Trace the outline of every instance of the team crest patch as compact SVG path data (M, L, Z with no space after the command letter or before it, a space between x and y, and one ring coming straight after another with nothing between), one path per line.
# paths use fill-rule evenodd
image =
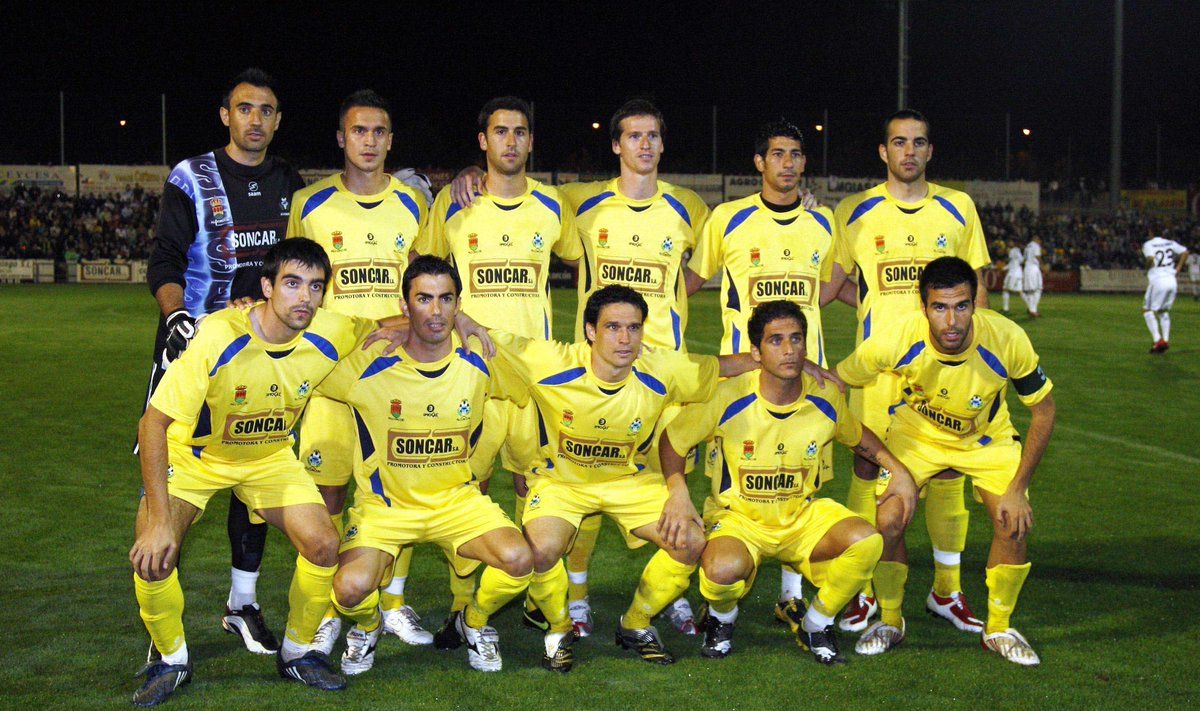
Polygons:
M977 395L973 395L970 399L969 404L969 408L976 410L983 408L983 402L981 398Z
M307 460L309 467L318 468L321 466L323 461L322 456L319 450L313 450L310 454Z
M218 197L210 198L210 208L214 217L219 218L223 217L226 211L224 201Z
M535 494L527 501L527 509L533 509L537 508L540 504L540 494Z
M466 419L470 417L471 411L471 405L468 399L462 399L457 408L458 419Z
M940 234L937 238L936 243L937 248L942 250L946 249L947 245L947 239L944 234Z
M710 446L707 451L707 462L710 467L715 465L717 461L719 450L718 446Z
M752 266L756 266L756 267L761 265L761 255L759 247L754 247L750 248L749 255L751 262Z
M810 441L806 449L806 456L811 458L816 456L818 450L817 445L815 441Z
M564 410L562 416L562 425L565 427L572 427L574 418L573 411L569 410Z
M245 403L247 396L247 386L243 385L239 385L235 387L233 404L237 405L241 405Z
M628 431L630 435L634 435L638 434L641 430L643 426L642 420L640 418L636 418L630 423Z
M881 468L879 474L879 479L885 481L889 481L892 475L890 471L885 468Z
M394 399L390 401L390 417L395 420L401 419L402 411L402 402L398 399Z
M670 256L673 248L673 240L668 235L663 241L661 246L661 250L663 255Z
M603 248L607 248L608 244L609 234L607 228L601 228L598 233L598 242L599 246Z
M168 465L167 470L167 477L169 481L172 477L173 479L174 471L173 465Z
M394 243L395 247L395 251L400 252L406 251L407 244L403 234L398 233L395 238Z
M535 233L532 240L532 246L533 250L539 252L543 250L544 246L544 240L540 233Z
M713 524L712 525L710 529L709 528L710 533L715 532L719 529L721 528L721 522L717 522Z
M311 390L311 386L309 380L304 380L298 388L297 393L299 397L305 397L309 394Z
M882 253L886 251L886 245L884 236L878 234L874 239L875 246L877 253Z
M470 233L467 240L468 244L468 248L471 253L477 253L479 250L479 241L477 233Z
M820 251L814 251L809 259L813 267L820 265Z
M356 525L351 525L346 531L344 535L344 540L348 541L354 538L358 535L358 529Z
M341 231L333 231L331 235L332 246L334 251L344 251L344 237Z
M755 444L753 440L745 440L743 443L743 457L748 460L753 458L755 453Z

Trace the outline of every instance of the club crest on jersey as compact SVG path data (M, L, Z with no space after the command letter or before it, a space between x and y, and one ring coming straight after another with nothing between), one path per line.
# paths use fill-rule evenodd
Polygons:
M319 469L322 464L323 460L322 456L319 450L314 449L310 454L307 460L308 467L312 469Z
M752 266L761 266L761 255L759 247L754 247L749 249L749 254Z
M358 533L358 529L356 525L351 525L346 531L344 536L344 540L348 541L356 537Z
M598 233L598 243L601 248L606 248L610 245L608 245L609 234L607 228L601 228Z
M886 251L885 237L881 235L877 235L874 239L875 246L877 253L882 253Z
M743 457L748 460L753 458L755 453L755 444L753 440L745 440L743 443Z
M477 233L470 233L467 238L468 248L470 252L475 253L479 252L479 242Z
M332 246L334 251L344 251L344 241L343 234L339 231L333 231L331 235Z
M172 477L173 479L174 471L173 465L169 464L167 468L167 477L169 481Z
M309 394L311 390L311 386L309 380L304 380L298 388L297 393L299 397L305 397Z
M394 243L394 247L395 251L400 252L405 251L407 245L403 234L398 233L395 238Z
M661 246L661 250L663 255L670 256L673 248L673 241L670 236L664 238Z
M458 419L463 420L469 418L471 413L471 405L468 399L463 399L459 404L457 410Z
M239 385L235 387L234 394L233 404L237 405L241 405L245 403L247 396L247 386L243 385Z
M969 407L975 410L982 409L983 405L983 402L980 396L974 394L969 401Z
M214 197L209 200L210 208L214 218L223 218L226 212L224 201L221 197Z
M818 450L817 445L815 441L811 441L806 448L806 456L810 458L815 457Z
M390 417L395 420L401 419L402 411L402 402L398 399L394 399L390 401Z
M885 481L889 481L892 475L890 471L885 468L881 468L879 474L879 479Z
M936 245L939 250L945 250L947 247L947 237L943 234L939 234L936 240Z
M817 267L820 263L820 252L815 250L812 254L810 258L810 263L811 261L812 266Z
M572 410L564 410L562 416L562 425L565 427L573 427L574 416Z
M280 209L284 211L288 210L290 204L289 200L287 196L280 197Z
M540 252L544 249L544 240L540 234L541 233L535 233L532 239L532 247L533 251Z
M540 494L535 494L528 500L526 508L531 509L537 508L540 504Z
M630 435L634 435L638 434L641 430L643 426L642 418L636 418L630 423L628 431Z

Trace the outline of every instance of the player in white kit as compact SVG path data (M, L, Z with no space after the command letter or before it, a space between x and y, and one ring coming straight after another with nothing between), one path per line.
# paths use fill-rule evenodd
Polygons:
M1173 304L1177 290L1177 275L1187 261L1188 250L1177 242L1160 236L1149 239L1142 245L1142 252L1146 259L1148 268L1148 287L1145 294L1143 310L1145 320L1153 339L1153 343L1150 349L1150 353L1163 353L1168 349L1170 334L1170 309Z
M1030 316L1036 318L1040 316L1038 305L1041 298L1043 283L1040 258L1043 252L1039 237L1033 235L1024 250L1022 297L1026 303Z
M1019 246L1013 241L1008 252L1002 299L1003 313L1009 314L1010 293L1021 295L1023 288L1023 254Z
M1200 300L1200 259L1190 259L1186 261L1194 300Z

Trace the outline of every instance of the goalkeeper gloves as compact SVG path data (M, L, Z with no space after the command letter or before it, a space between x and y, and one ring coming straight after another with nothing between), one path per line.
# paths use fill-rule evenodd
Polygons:
M161 365L165 369L167 365L177 359L186 349L196 332L196 321L185 309L180 309L171 313L166 319L167 335L164 348L161 357Z

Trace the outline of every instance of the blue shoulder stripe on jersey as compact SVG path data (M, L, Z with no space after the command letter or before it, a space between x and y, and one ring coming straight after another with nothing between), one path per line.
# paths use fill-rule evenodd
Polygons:
M576 367L544 378L537 383L540 385L562 385L573 381L583 376L586 372L586 367Z
M195 458L200 459L202 452L204 448L203 446L192 446L192 453Z
M852 224L874 207L884 200L884 196L877 196L868 199L861 203L853 210L846 225Z
M469 445L473 450L477 443L483 431L485 421L481 417L479 424L471 434L469 438Z
M898 402L888 407L888 414L890 415L894 414L897 409L901 407L907 405L903 399Z
M732 353L741 353L740 349L741 333L735 324L732 328Z
M674 348L677 352L682 347L682 338L681 317L677 311L673 308L669 309L672 321L672 329L675 346Z
M664 193L663 198L681 217L690 227L692 224L691 219L685 206L676 198L670 194Z
M978 440L978 443L982 446L986 446L992 442L992 438L985 435Z
M608 198L613 197L615 193L612 191L605 191L588 199L581 204L577 210L576 215L578 216L591 209Z
M727 236L743 223L747 219L759 208L755 205L752 205L737 212L730 220L722 236Z
M914 343L895 365L893 369L898 369L911 363L918 356L922 353L925 348L924 340L919 342Z
M382 356L373 360L360 376L359 380L367 379L389 368L402 360L400 356Z
M551 339L551 330L549 316L549 312L544 312L544 339L548 341Z
M226 347L219 357L216 363L209 374L210 378L214 376L220 368L226 365L242 350L249 344L251 337L249 334L244 334L236 339Z
M490 376L490 372L484 360L479 354L472 352L469 353L459 346L455 351L460 358L479 369L486 376Z
M863 339L864 341L870 337L871 333L871 313L869 309L864 318L863 323Z
M416 222L420 225L420 209L412 197L397 190L394 193L412 214Z
M301 213L301 219L305 218L337 192L337 187L331 186L313 194L306 200Z
M805 210L832 236L833 233L831 225L826 217L820 213L814 210Z
M446 214L445 221L448 222L456 213L462 209L458 204L452 202L449 207Z
M303 335L303 338L311 343L324 355L332 361L338 361L339 357L337 350L332 343L323 337L307 330Z
M372 492L382 498L385 504L390 507L391 505L391 499L385 495L378 467L370 476L371 488Z
M835 407L828 401L822 398L813 395L809 395L805 398L812 403L824 414L835 423L837 422L837 413Z
M986 349L981 345L977 345L977 350L984 361L988 366L1002 378L1008 379L1008 374L1006 369L998 357Z
M633 374L647 387L654 392L662 396L666 396L667 390L665 384L651 375L643 372L634 367L632 370Z
M364 461L368 460L370 456L374 454L375 448L366 424L357 408L352 407L356 422L359 437L361 452Z
M534 189L531 194L557 216L561 219L561 208L558 202L546 195Z
M954 217L961 225L965 226L965 219L955 206L947 199L941 196L935 195L934 199Z
M207 400L202 404L193 433L193 438L198 439L212 435L211 411L208 405Z
M728 406L722 415L719 421L720 426L738 414L755 401L757 397L756 393L751 393L735 401Z
M722 493L731 487L731 474L728 466L728 462L722 457L722 471L720 487L720 493Z

